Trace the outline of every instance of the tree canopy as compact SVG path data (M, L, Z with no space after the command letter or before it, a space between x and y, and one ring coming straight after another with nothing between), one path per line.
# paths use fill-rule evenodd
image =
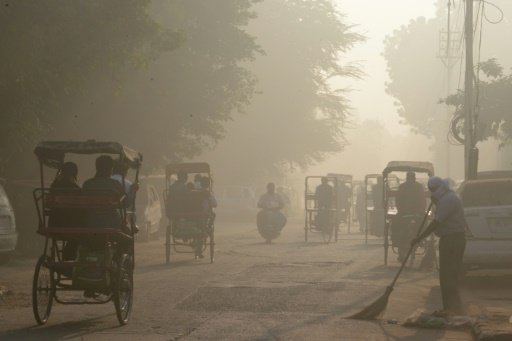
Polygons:
M174 34L166 34L149 15L148 8L150 1L120 0L104 1L100 0L80 1L51 0L42 2L21 0L7 3L0 8L0 39L3 45L0 51L1 66L0 95L2 99L2 123L0 127L0 171L12 157L31 149L35 140L50 134L56 122L67 119L75 102L87 94L88 90L101 81L116 79L127 69L137 67L151 60L162 50L172 48L178 40Z
M263 175L277 175L292 169L308 167L343 149L344 141L344 128L348 120L350 109L345 90L333 88L333 80L340 77L359 77L361 72L355 67L342 64L343 54L355 44L363 40L344 19L331 0L310 1L288 0L284 1L264 1L255 7L258 18L249 25L248 32L257 37L259 44L266 54L248 65L259 81L257 87L258 92L247 109L248 114L229 125L229 134L211 158L221 164L237 159L237 166L226 170L224 176L230 179L243 177L247 180Z
M387 68L390 80L386 85L386 91L395 98L398 111L404 123L410 125L420 133L430 136L432 132L429 126L438 107L440 99L446 97L445 68L438 57L439 51L439 32L446 29L447 16L446 1L437 1L438 10L435 17L427 19L422 17L411 20L408 24L396 30L386 38L384 56L387 62ZM494 7L484 2L474 3L475 21L475 62L493 58L508 62L512 57L512 50L503 48L503 37L512 35L512 22L508 19L512 14L512 2L505 0L496 0L492 2L504 12L504 21L500 12ZM451 18L452 22L452 34L457 38L454 43L460 45L462 37L464 13L463 11L464 1L458 0L452 6ZM459 58L454 65L451 89L461 88L463 84L464 63ZM458 57L462 57L462 51L458 51Z

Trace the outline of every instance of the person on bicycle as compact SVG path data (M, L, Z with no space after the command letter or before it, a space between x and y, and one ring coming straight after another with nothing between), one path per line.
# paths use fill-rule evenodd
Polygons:
M183 171L177 172L177 180L172 183L169 188L167 199L167 203L166 210L167 217L171 218L175 214L184 211L186 207L185 198L190 190L187 185L188 178L188 174Z
M317 186L315 193L315 204L317 208L322 209L332 209L333 193L333 187L329 183L328 177L321 177L321 184Z
M406 181L399 186L397 195L396 200L396 205L398 214L402 216L411 215L424 215L426 208L426 200L425 191L423 185L416 181L416 176L415 172L409 171L406 176Z
M409 171L406 176L406 181L399 186L396 198L397 216L393 230L394 236L392 235L393 240L398 249L398 261L402 262L409 247L410 241L414 234L415 223L411 225L411 221L416 221L415 218L425 214L426 206L426 198L423 185L417 182L415 172Z

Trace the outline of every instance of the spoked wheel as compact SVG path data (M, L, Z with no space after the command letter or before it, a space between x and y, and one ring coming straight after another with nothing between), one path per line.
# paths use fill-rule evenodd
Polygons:
M210 232L210 263L213 263L214 261L214 256L215 248L214 250L215 245L214 238L214 229L213 226Z
M171 224L173 223L171 223L167 226L166 231L166 240L165 245L166 251L165 249L166 257L166 264L168 264L170 263L171 249L171 231L172 229Z
M125 254L121 258L115 273L113 293L113 300L115 307L117 317L120 324L124 325L128 323L132 308L133 296L133 269L131 259L131 257Z
M37 263L34 274L32 292L32 301L34 317L39 325L42 325L46 323L50 315L55 291L55 282L53 276L54 272L48 268L47 263L48 257L45 255L41 255Z

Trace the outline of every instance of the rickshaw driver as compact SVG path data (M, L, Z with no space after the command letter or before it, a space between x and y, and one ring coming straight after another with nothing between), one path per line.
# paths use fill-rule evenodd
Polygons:
M396 222L398 225L396 230L401 231L399 236L395 236L398 238L399 250L401 249L405 250L409 247L411 234L414 231L409 231L405 221L403 218L409 216L421 216L425 214L426 206L426 198L423 185L417 182L415 172L409 171L406 176L406 181L399 186L396 198L397 216ZM404 256L403 252L399 252L399 261L401 262Z
M187 186L188 176L187 172L182 171L177 172L177 180L172 183L169 188L167 199L168 205L166 205L167 209L167 217L171 219L175 213L183 211L185 207L184 200L182 200L185 195L189 190Z
M332 186L328 182L328 177L322 177L321 184L317 186L315 193L315 204L317 208L322 209L332 209L333 190Z

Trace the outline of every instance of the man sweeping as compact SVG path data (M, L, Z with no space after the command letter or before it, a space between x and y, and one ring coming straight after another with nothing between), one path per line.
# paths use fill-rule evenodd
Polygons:
M432 193L431 199L436 207L435 215L434 219L423 233L411 242L413 246L433 232L440 238L439 243L439 271L440 285L442 297L443 311L437 313L436 315L446 316L455 314L458 315L462 314L462 303L460 298L458 281L460 272L462 268L462 262L466 243L465 236L465 231L466 223L462 203L460 199L454 191L450 190L448 182L438 177L434 176L429 179L428 184L429 191Z

